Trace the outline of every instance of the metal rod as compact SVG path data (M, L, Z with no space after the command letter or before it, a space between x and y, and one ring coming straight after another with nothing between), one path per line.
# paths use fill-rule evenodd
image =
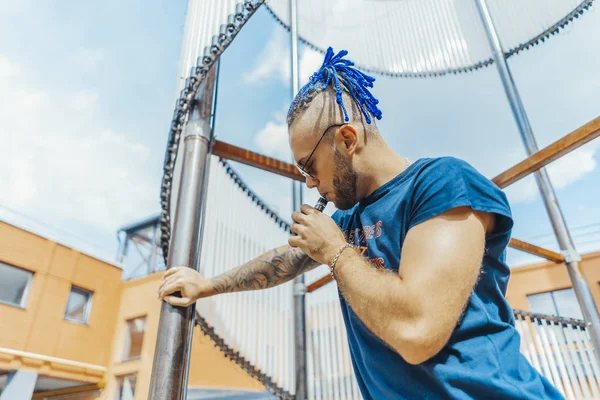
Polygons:
M303 182L306 181L304 177L293 164L287 163L252 151L217 140L214 140L214 144L212 150L212 154L222 158L234 161L260 169L295 180Z
M160 234L160 223L157 221L153 228L153 232L151 241L150 246L150 257L147 274L151 274L156 271L153 269L155 268L157 251L160 251L157 240Z
M531 155L524 160L508 169L491 180L502 189L514 183L576 149L600 136L600 117L597 117L574 131L562 137L556 141Z
M568 272L577 298L586 322L589 326L591 339L594 345L596 359L600 363L600 317L590 289L583 275L580 263L581 259L575 248L546 169L542 168L535 173L536 180L557 239L564 256ZM485 27L496 64L517 125L528 155L538 152L538 147L526 113L512 76L485 0L475 0L482 22Z
M124 264L127 256L129 245L130 237L129 233L126 233L124 238L123 241L119 247L118 262L122 264Z
M196 97L194 108L185 127L184 138L183 160L176 211L173 227L173 232L167 264L168 268L175 266L185 266L198 269L199 265L204 218L205 190L208 177L208 165L212 135L210 124L215 76L214 66L208 74ZM195 311L195 304L185 308L172 306L163 301L161 310L148 400L180 400L185 398Z
M307 397L307 379L306 322L305 303L304 276L302 275L294 280L294 299L294 307L295 355L296 376L295 379L295 397L299 400L305 400ZM292 99L295 97L299 89L298 39L298 15L297 0L290 0L290 20L291 42L291 77ZM297 211L302 203L302 188L301 183L292 182L293 209Z

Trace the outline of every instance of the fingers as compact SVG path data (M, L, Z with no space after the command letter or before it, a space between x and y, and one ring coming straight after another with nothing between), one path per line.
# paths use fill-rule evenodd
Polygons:
M164 298L164 302L165 301L173 306L181 307L185 307L188 306L194 302L189 299L190 298L184 297L171 296L167 296Z
M299 247L300 244L302 239L298 236L291 236L288 238L288 242L289 246L294 247Z
M179 272L182 268L186 268L185 267L175 266L177 267L172 267L167 270L164 274L162 279L164 280L168 277Z
M306 227L302 225L298 224L292 224L290 227L291 232L295 235L298 236L304 237L304 233L306 229Z
M159 289L159 298L162 299L166 296L181 290L182 289L182 285L179 280L168 280L163 283Z
M315 210L314 208L306 204L302 204L300 208L300 210L303 214L310 215L310 213L314 212Z
M296 211L292 213L292 220L297 223L301 224L305 222L306 218L305 214L304 214L300 212Z

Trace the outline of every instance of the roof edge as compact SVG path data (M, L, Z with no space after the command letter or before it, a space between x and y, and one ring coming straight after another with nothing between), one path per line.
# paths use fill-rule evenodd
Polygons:
M110 265L123 271L123 265L115 260L111 260L104 256L97 254L93 251L82 249L82 248L69 243L67 241L57 238L57 236L48 232L43 232L43 230L37 229L8 219L4 216L0 216L0 222L4 223L13 227L50 241L62 246L68 248L81 254Z

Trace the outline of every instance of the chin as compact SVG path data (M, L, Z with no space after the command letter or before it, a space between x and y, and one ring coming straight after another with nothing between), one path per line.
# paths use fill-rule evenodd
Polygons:
M343 211L343 210L347 210L353 207L356 203L355 201L338 201L334 200L331 202L333 202L336 208Z

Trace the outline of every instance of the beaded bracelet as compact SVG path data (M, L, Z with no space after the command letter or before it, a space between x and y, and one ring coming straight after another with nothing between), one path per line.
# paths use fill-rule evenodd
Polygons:
M330 272L331 276L335 281L334 271L335 265L338 259L343 251L344 250L349 247L354 247L353 245L349 243L345 243L344 245L339 248L332 260L329 266L330 268Z

